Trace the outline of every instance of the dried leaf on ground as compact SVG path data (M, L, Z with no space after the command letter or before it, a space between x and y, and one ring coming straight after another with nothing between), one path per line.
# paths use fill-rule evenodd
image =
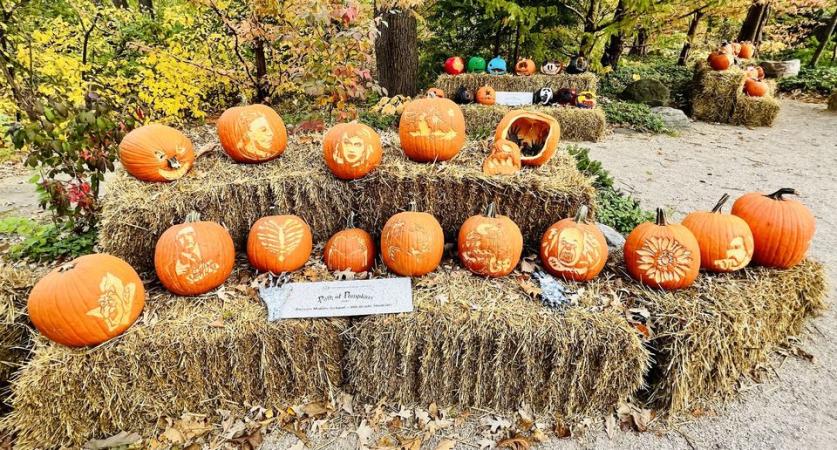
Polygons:
M435 448L435 450L450 450L454 449L456 445L456 441L455 441L451 439L444 439L439 442L439 443Z
M123 446L131 445L140 442L142 439L140 435L136 433L130 433L124 431L105 439L91 440L84 444L83 449L88 450L100 450Z
M513 450L527 450L531 448L531 444L528 439L520 437L510 438L504 439L498 442L497 445L498 448L503 448Z

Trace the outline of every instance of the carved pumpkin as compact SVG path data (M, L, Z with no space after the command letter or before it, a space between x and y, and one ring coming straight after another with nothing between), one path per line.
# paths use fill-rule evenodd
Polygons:
M326 164L333 174L340 179L349 180L361 178L377 168L382 158L382 150L380 138L377 132L369 126L355 122L334 125L323 138L323 153Z
M467 73L482 73L486 71L487 64L485 59L481 57L477 56L473 56L468 60L467 69Z
M484 160L483 167L483 173L487 175L511 175L521 171L521 154L519 146L513 142L506 140L499 140L494 142L491 154Z
M562 63L552 60L554 61L548 61L544 63L541 67L541 72L546 75L556 75L560 73L565 69Z
M689 229L697 239L700 249L701 268L715 272L731 272L739 270L747 266L753 256L754 244L752 232L744 220L734 215L721 213L721 208L730 197L725 193L712 210L708 212L704 211L692 212L683 220L682 225Z
M433 87L428 89L426 93L426 97L431 98L446 98L445 92L438 88Z
M447 59L444 64L444 68L445 72L451 75L457 75L462 73L465 68L465 64L463 58L458 56L454 56Z
M576 105L577 94L575 89L569 88L560 88L555 94L555 102L562 106L572 105Z
M746 95L753 97L761 97L765 96L768 92L769 88L766 82L751 78L745 79L744 87L744 91Z
M381 252L382 260L391 271L401 276L422 276L436 269L441 261L444 249L444 234L441 226L434 216L428 213L415 211L415 204L413 204L410 211L401 212L392 216L386 223L381 234Z
M228 108L217 121L217 128L222 147L227 154L237 162L248 163L261 163L279 157L286 149L288 136L284 122L276 111L266 105L257 104L245 106Z
M294 215L281 215L264 217L256 221L249 232L247 244L247 253L250 264L255 268L261 271L276 273L289 272L301 268L309 259L312 249L312 234L309 226L303 219Z
M151 124L134 129L125 136L119 145L119 158L126 171L133 176L143 181L156 182L164 182L176 180L184 176L191 168L195 159L195 153L191 142L186 136L176 129L160 124Z
M508 140L517 144L521 151L521 162L525 165L541 166L549 161L556 152L560 141L560 125L554 117L540 113L521 109L508 112L497 126L494 137L494 141Z
M582 204L574 218L566 218L555 223L548 228L541 239L540 250L540 258L546 270L553 275L576 281L587 281L597 277L604 267L608 257L608 250L607 243L603 234L596 224L588 221L588 208Z
M470 104L474 102L474 96L472 92L468 90L465 86L460 86L454 95L454 99L455 103L460 104Z
M449 99L419 99L409 102L406 106L399 122L399 133L401 146L406 156L411 159L419 162L444 161L453 158L460 150L464 144L466 137L464 116L460 107Z
M726 70L732 65L733 59L731 55L722 48L710 53L707 59L710 66L713 70L720 71Z
M477 102L484 105L494 105L496 102L496 94L495 89L488 85L480 87L477 91L476 98Z
M797 195L794 189L784 188L768 195L757 193L748 193L736 200L732 208L732 214L742 218L749 226L753 235L755 248L752 261L760 265L779 268L789 268L799 263L804 258L814 234L816 226L815 219L810 210L799 201L783 197L787 195Z
M738 56L740 53L742 46L741 44L737 42L732 42L734 43L729 44L731 48L731 54L734 56Z
M648 222L639 225L629 234L624 245L624 257L627 268L632 277L644 284L653 287L672 290L690 286L699 274L700 262L700 248L696 239L689 229L680 224L667 224L663 210L658 207L656 223Z
M333 235L327 242L324 248L324 261L330 271L343 271L347 270L357 273L369 271L373 266L376 254L376 248L371 236L365 231L354 226L354 213L350 213L347 228Z
M154 260L156 273L162 284L170 291L179 295L190 296L203 294L223 284L231 273L235 259L234 243L228 231L222 226L214 222L201 221L197 212L188 215L185 223L170 227L161 236L156 244Z
M755 51L755 47L753 43L748 41L749 42L744 42L740 43L740 49L737 54L738 57L742 59L749 59L753 57Z
M518 61L515 66L515 72L517 75L528 76L533 75L536 70L536 66L534 62L530 59L525 58Z
M569 63L565 70L566 73L571 74L582 74L587 72L589 65L586 59L582 56L577 56L572 58Z
M105 254L93 254L80 257L53 270L39 281L32 289L28 298L28 317L41 334L53 341L68 346L76 347L96 345L120 335L132 325L141 313L145 303L145 291L141 279L131 266L120 258Z
M489 61L487 68L488 73L495 75L501 75L506 74L507 70L507 64L505 60L498 55Z
M485 214L472 216L465 221L459 230L458 239L458 255L464 267L476 274L489 277L500 277L505 276L512 272L519 262L523 247L523 238L519 228L509 217L495 214L495 207L492 202L486 209Z
M534 103L546 106L553 103L554 97L554 93L552 89L548 87L544 87L535 92L533 100Z
M591 91L584 91L579 93L576 97L576 106L583 109L592 109L596 107L597 102L595 93Z

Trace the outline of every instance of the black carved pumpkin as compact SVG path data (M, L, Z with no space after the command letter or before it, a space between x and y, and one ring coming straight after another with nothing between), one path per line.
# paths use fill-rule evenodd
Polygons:
M473 93L469 91L466 87L460 86L456 92L454 96L454 101L458 104L469 104L474 102L474 97Z
M582 56L576 56L570 60L570 62L565 71L569 74L580 74L585 73L588 69L588 63L586 59Z
M534 93L534 97L533 99L534 103L542 105L548 105L554 102L554 93L552 89L548 87L543 87Z
M563 88L558 90L555 94L555 102L561 105L575 105L576 101L577 94L575 89Z

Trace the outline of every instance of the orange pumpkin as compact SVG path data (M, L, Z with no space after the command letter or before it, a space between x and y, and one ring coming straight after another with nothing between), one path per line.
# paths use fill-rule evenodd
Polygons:
M486 209L484 214L469 217L460 228L458 236L458 254L462 263L467 269L476 274L489 277L500 277L505 276L512 272L519 262L523 247L523 238L519 228L509 217L495 214L495 206L492 202Z
M460 107L451 100L443 98L424 98L410 101L405 107L399 122L399 134L402 148L406 156L413 160L421 162L444 161L453 158L460 150L464 144L466 138L464 116Z
M533 75L536 70L536 66L533 60L524 58L518 61L515 66L515 72L517 75L528 76Z
M748 41L749 42L744 42L740 43L740 49L737 55L740 58L745 59L749 59L753 57L755 51L755 47L753 43Z
M479 104L488 105L494 105L496 102L496 91L490 86L481 86L477 91L476 96L476 100Z
M548 228L541 239L540 250L540 258L546 270L553 275L576 281L587 281L597 277L604 267L608 257L608 249L606 240L603 234L596 224L588 221L588 208L582 205L574 218L566 218L555 223Z
M505 115L496 128L494 138L495 142L503 140L511 141L518 145L521 151L521 164L539 166L549 161L557 151L560 140L560 125L554 117L541 113L519 109L510 111Z
M371 236L365 231L354 226L354 213L350 213L347 228L333 235L327 242L324 248L324 260L328 269L332 271L343 271L348 270L356 273L367 272L372 268L376 254L376 248Z
M145 291L141 279L131 266L121 259L107 254L93 254L80 257L55 269L38 281L31 291L28 300L28 312L30 320L44 336L60 344L75 347L96 345L120 335L132 325L140 315L145 303Z
M369 126L355 122L334 125L325 135L323 141L323 151L326 164L333 174L340 179L349 180L361 178L377 168L381 161L382 155L382 150L380 138L377 132Z
M381 252L382 260L391 271L402 276L422 276L436 269L441 261L444 249L444 234L441 226L434 216L425 212L417 212L413 203L411 210L393 215L386 223L381 233Z
M513 142L506 140L499 140L494 142L491 154L484 160L483 167L483 173L487 175L511 175L521 171L521 155L520 148Z
M302 267L309 259L312 249L312 234L309 226L303 219L294 215L281 215L264 217L256 221L249 232L247 244L247 253L250 264L255 268L261 271L277 273L294 271Z
M803 260L816 230L816 221L810 210L799 201L783 197L787 195L798 195L794 189L784 188L768 195L757 193L748 193L736 200L732 208L732 214L742 218L749 226L753 235L755 248L752 261L760 265L779 268L790 268Z
M245 106L228 108L217 121L217 129L222 146L225 152L236 161L244 163L260 163L279 157L286 149L288 136L284 122L276 111L266 105L257 104Z
M176 180L184 176L191 168L196 157L191 141L181 132L173 128L159 124L150 124L134 129L125 136L119 145L119 157L123 166L128 173L140 180L152 182L164 182Z
M744 91L748 96L755 97L761 97L765 96L768 92L769 88L766 82L751 78L745 79L744 87Z
M713 70L721 71L726 70L732 65L733 59L731 55L723 49L719 49L709 54L708 59L707 59L710 66Z
M700 248L696 239L689 229L680 224L667 224L663 210L658 207L656 223L648 222L639 225L629 234L624 245L624 258L628 271L635 279L648 286L670 290L688 287L692 284L698 275L700 266Z
M681 224L689 229L697 239L700 249L701 268L715 272L731 272L739 270L747 266L753 256L754 244L752 232L744 220L731 214L723 214L721 210L725 202L730 198L726 193L710 212L702 211L689 213Z
M200 221L198 213L192 213L187 216L186 223L172 226L163 233L156 244L154 262L157 275L163 285L170 291L179 295L189 296L203 294L223 284L231 273L235 259L234 243L228 231L222 226L214 222Z
M426 97L431 98L446 98L445 92L438 88L433 87L428 89L426 93Z

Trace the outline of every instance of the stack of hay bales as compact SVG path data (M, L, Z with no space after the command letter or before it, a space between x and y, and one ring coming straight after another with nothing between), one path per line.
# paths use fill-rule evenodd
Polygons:
M779 112L780 107L777 99L773 96L776 91L775 82L768 81L770 88L768 94L763 97L749 97L742 91L747 75L743 70L736 66L724 71L713 71L705 62L699 62L695 67L692 109L694 118L704 121L751 126L772 126Z
M555 91L565 88L574 89L579 92L586 91L597 92L598 78L595 74L589 72L575 75L563 73L556 75L545 75L539 74L528 76L518 76L509 74L501 75L493 75L485 73L472 73L456 75L441 74L437 79L434 86L442 90L448 98L452 97L461 86L470 91L474 91L483 86L490 86L497 91L526 92L534 92L542 88L549 87Z
M0 265L0 411L5 409L4 402L8 394L8 384L12 376L29 355L31 346L28 319L25 312L28 295L37 278L36 273L24 268L17 268L5 265Z

